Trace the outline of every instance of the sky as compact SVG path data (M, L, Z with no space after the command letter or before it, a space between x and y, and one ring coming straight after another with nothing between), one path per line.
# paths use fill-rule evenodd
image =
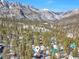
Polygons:
M33 5L31 6L35 7L39 9L42 9L51 10L59 12L60 10L60 12L65 11L66 11L79 8L79 0L8 0L11 2L19 2L26 5L28 4L29 5Z

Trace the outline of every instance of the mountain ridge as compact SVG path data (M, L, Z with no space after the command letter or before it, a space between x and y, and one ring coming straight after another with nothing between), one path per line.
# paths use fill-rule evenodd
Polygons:
M19 19L23 19L22 18L30 20L36 20L43 21L41 20L48 21L52 21L61 20L61 19L69 17L76 14L79 14L79 9L77 9L65 12L57 12L46 10L44 10L38 9L30 5L25 5L27 6L17 3L19 4L15 3L10 3L3 1L5 0L0 0L0 17L7 17Z

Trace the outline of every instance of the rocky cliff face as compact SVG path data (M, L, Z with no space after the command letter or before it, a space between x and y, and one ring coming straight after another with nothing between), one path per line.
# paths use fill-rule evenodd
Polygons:
M26 18L32 20L42 20L49 21L49 20L53 21L61 18L60 17L60 16L54 12L46 10L40 10L36 8L32 7L34 6L27 5L25 6L21 4L11 3L9 3L3 0L1 0L0 3L0 17L7 17L5 16L9 17L13 17L18 19L21 18Z
M15 3L10 3L3 0L0 0L0 17L7 17L19 19L24 18L30 20L37 20L41 21L39 20L49 21L53 21L60 20L64 18L66 18L72 16L76 14L77 16L79 13L79 9L71 10L73 11L63 12L56 12L47 10L43 10L35 8L32 6L28 5L24 6L24 5L17 3L19 4Z

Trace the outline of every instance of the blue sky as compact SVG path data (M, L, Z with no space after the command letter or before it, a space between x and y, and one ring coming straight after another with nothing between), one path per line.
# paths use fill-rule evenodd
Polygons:
M10 0L8 1L20 2L24 4L28 4L33 6L39 9L47 9L57 11L65 11L74 9L79 8L79 0Z

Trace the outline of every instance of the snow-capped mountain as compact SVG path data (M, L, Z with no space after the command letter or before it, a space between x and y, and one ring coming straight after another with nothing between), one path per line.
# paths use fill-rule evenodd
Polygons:
M66 25L70 24L74 25L79 23L79 9L75 9L64 13L60 21L58 21L59 24L63 24Z
M5 0L0 0L0 17L4 17L2 16L7 17L5 16L10 17L14 17L18 19L20 18L24 18L32 20L44 20L48 21L49 20L53 21L59 19L60 17L60 16L51 11L47 10L44 9L44 10L39 9L35 8L32 6L28 5L24 6L24 5L17 3L19 4L15 3L10 3L3 1Z
M69 17L75 14L79 14L79 9L71 10L73 11L64 12L60 12L48 11L50 10L43 8L45 9L38 9L32 6L28 5L23 5L19 3L10 3L3 0L0 0L0 17L7 17L19 19L24 18L30 20L37 20L41 21L39 20L50 21L61 20L62 18Z
M75 10L68 11L64 13L62 17L65 18L65 17L69 17L75 15L79 15L79 9L73 9Z

